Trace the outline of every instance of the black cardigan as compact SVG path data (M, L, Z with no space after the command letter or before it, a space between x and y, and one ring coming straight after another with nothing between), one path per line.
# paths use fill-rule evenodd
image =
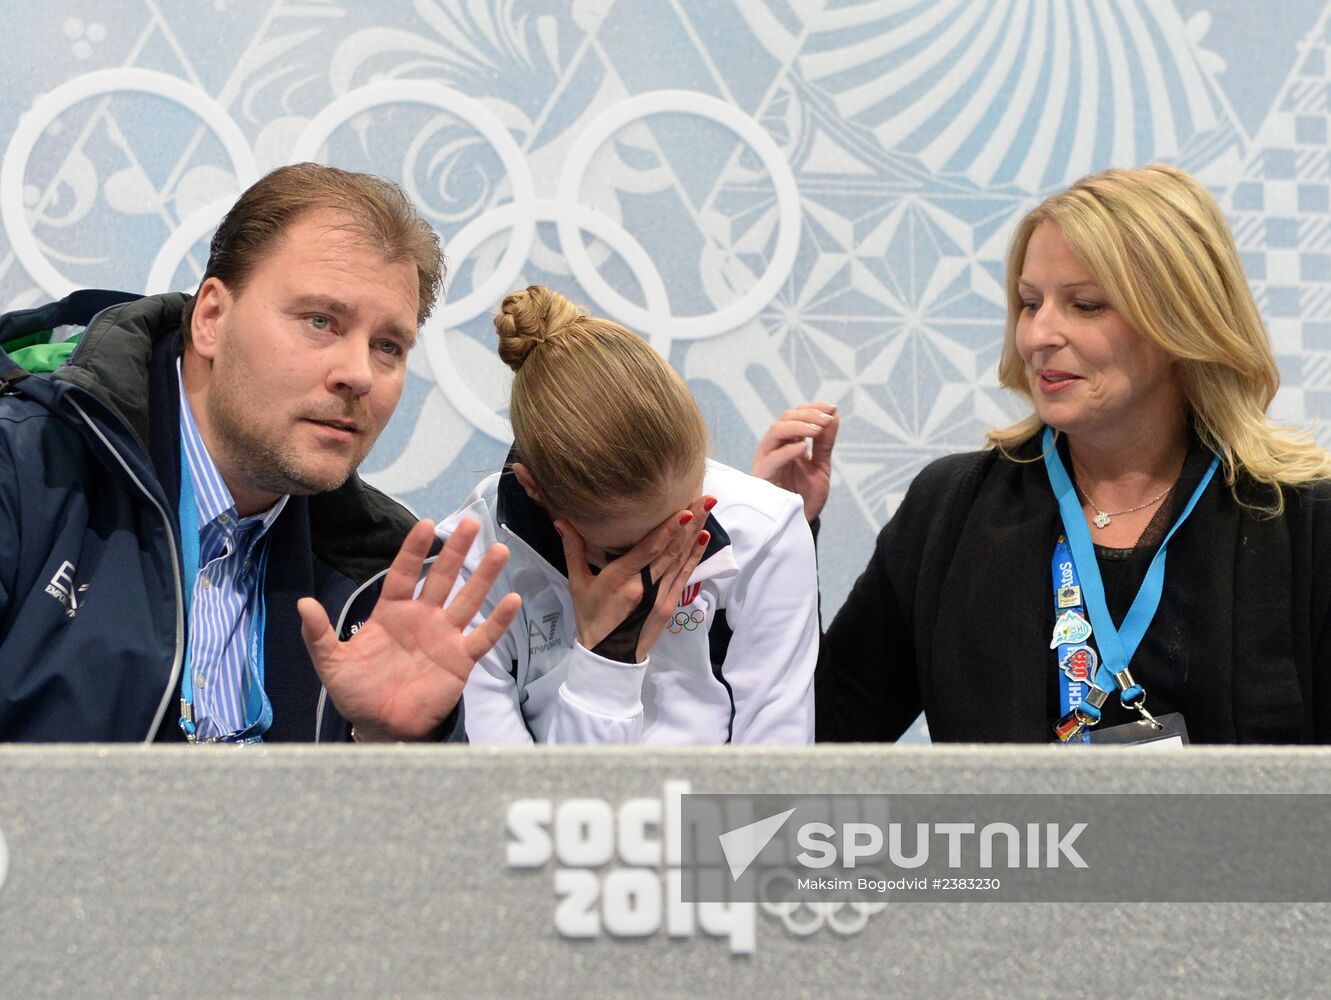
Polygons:
M873 556L823 638L816 679L817 731L819 741L894 741L923 709L934 741L1048 742L1059 713L1054 650L1050 649L1054 612L1050 560L1061 522L1036 439L1018 451L1023 463L989 451L951 456L930 464L916 477L896 515L879 535ZM1286 511L1276 519L1241 505L1219 472L1170 543L1162 604L1130 666L1153 713L1182 711L1193 743L1325 742L1331 739L1331 637L1327 632L1331 582L1331 482L1285 491ZM1194 449L1168 502L1174 513L1186 502L1210 458ZM1249 503L1269 502L1269 494L1241 476L1236 488ZM1130 718L1111 696L1102 726Z

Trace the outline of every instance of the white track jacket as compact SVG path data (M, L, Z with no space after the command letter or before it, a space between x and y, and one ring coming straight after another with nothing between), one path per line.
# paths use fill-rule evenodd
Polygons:
M707 461L703 491L718 498L705 526L712 535L705 554L682 594L669 627L641 664L627 664L602 658L579 644L561 542L546 512L529 499L511 474L494 474L477 485L465 506L439 525L439 536L446 539L464 516L477 519L483 528L464 565L463 577L469 576L490 544L498 541L510 547L511 557L480 614L488 615L499 598L513 590L523 598L522 609L510 629L472 671L464 692L466 732L474 744L805 744L813 742L814 707L813 680L819 639L815 550L799 497L720 463Z

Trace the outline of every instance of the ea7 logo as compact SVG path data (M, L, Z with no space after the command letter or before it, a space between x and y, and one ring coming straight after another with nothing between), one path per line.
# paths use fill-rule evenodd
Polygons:
M558 626L563 612L555 611L542 616L539 623L535 619L528 620L528 643L529 655L544 652L550 648L564 644L562 637L557 637Z
M78 595L88 591L88 583L75 587L74 578L76 571L76 565L65 559L44 589L45 593L57 599L65 608L66 615L71 618L76 615L78 607Z
M529 639L537 641L547 641L554 638L556 629L561 616L561 612L554 612L542 616L540 626L535 620L529 621Z

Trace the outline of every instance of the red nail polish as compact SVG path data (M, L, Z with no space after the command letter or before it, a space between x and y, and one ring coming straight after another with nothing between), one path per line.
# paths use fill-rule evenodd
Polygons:
M710 497L704 502L703 507L705 511L710 511L716 504L718 500L714 497Z
M709 533L704 531L700 533L697 539L697 545L706 545L710 538Z
M687 511L680 517L679 523L681 526L686 525L693 519L692 513Z

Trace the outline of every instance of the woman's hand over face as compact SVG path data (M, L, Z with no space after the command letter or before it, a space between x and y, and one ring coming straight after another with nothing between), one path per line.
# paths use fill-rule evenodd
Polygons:
M687 509L675 511L631 549L595 574L587 563L585 542L570 522L561 518L553 523L562 537L579 640L583 647L609 659L635 663L642 662L663 633L676 607L680 594L703 555L710 534L702 530L712 497L698 497Z

